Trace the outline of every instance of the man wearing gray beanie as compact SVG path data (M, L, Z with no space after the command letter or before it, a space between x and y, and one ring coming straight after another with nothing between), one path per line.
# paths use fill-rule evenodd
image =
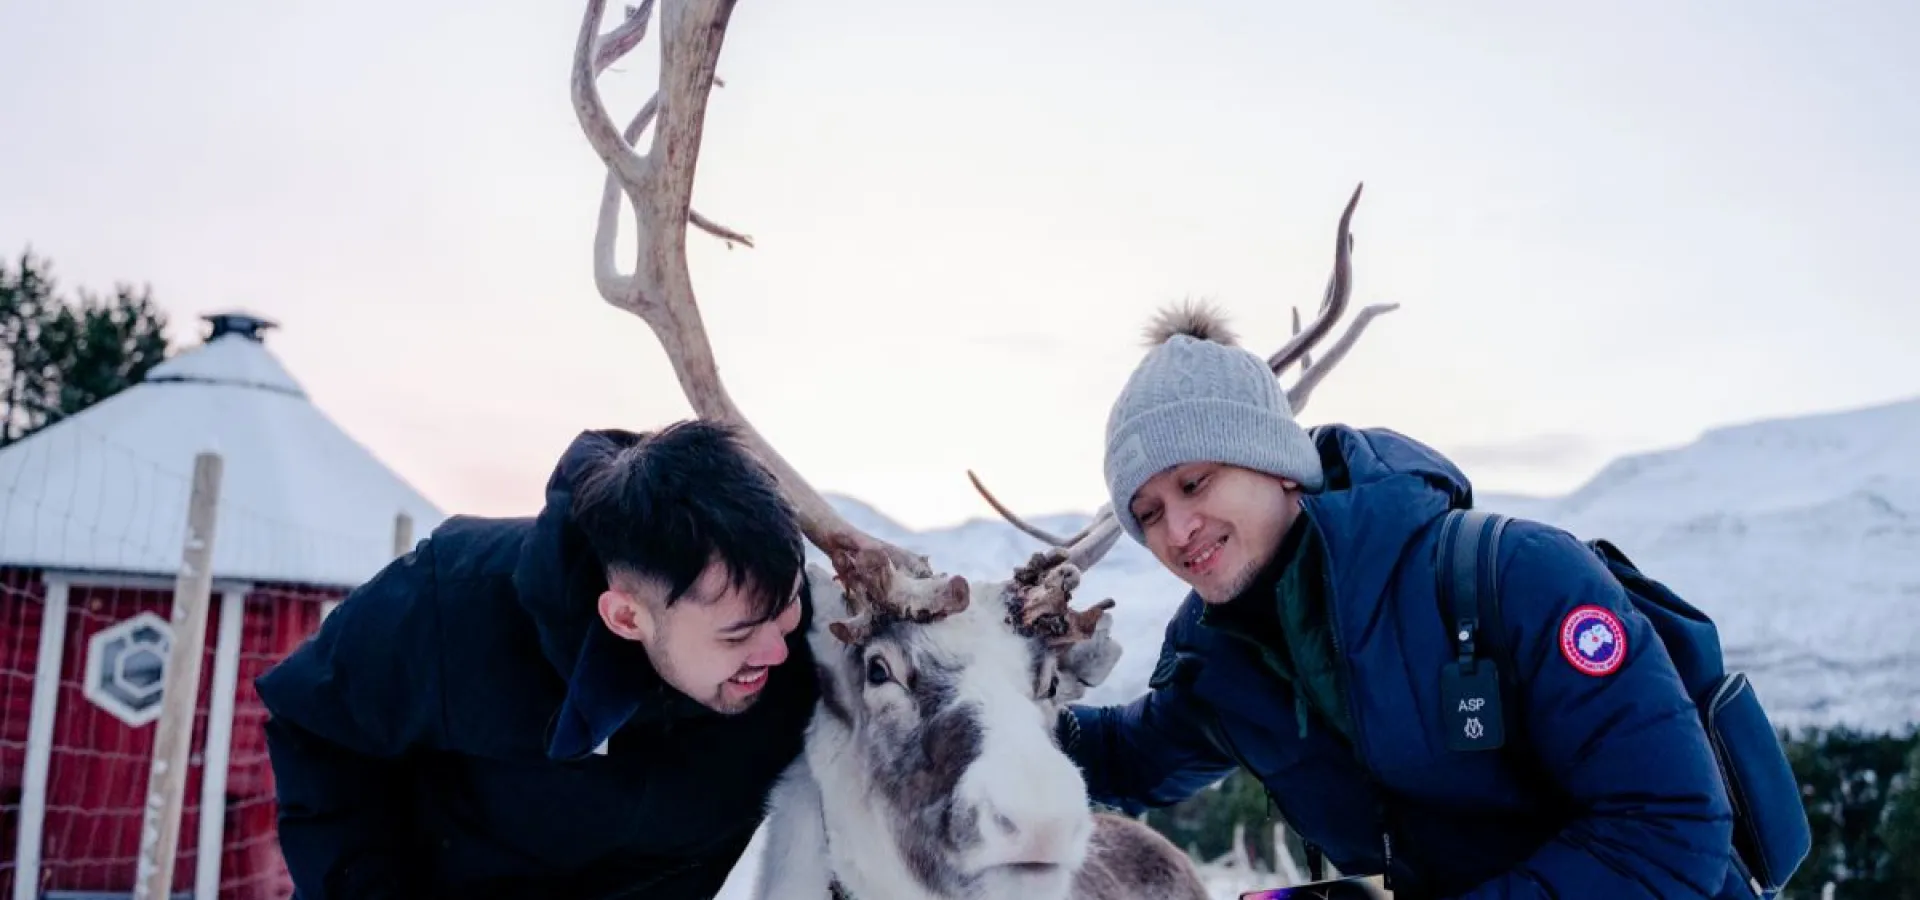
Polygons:
M1156 499L1169 488L1181 490L1190 482L1179 477L1182 465L1218 470L1231 481L1228 493L1241 503L1278 508L1288 502L1281 494L1322 489L1325 476L1315 444L1294 417L1286 396L1264 359L1236 345L1226 322L1208 308L1189 306L1162 317L1148 332L1154 346L1132 374L1112 408L1107 427L1105 471L1112 506L1125 533L1144 544L1143 521L1158 522L1163 504ZM1228 552L1237 563L1213 558L1164 561L1209 600L1223 600L1239 593L1251 576L1252 550L1198 544L1182 548L1193 554ZM1278 534L1257 533L1242 539L1257 548L1277 544ZM1284 524L1276 519L1258 524L1269 526Z
M1096 802L1134 814L1183 801L1239 768L1257 780L1305 845L1315 880L1325 860L1346 874L1382 876L1395 897L1753 898L1749 885L1785 881L1779 870L1762 879L1734 849L1734 808L1698 709L1654 625L1590 546L1558 528L1505 518L1486 552L1462 552L1491 566L1505 612L1466 623L1471 639L1506 650L1465 664L1440 597L1442 522L1473 503L1467 476L1433 448L1385 428L1303 427L1267 360L1241 347L1217 314L1193 307L1164 315L1150 331L1150 350L1119 391L1106 426L1105 476L1118 525L1193 590L1168 624L1148 692L1128 704L1064 708L1057 733ZM1784 836L1789 871L1804 813L1790 777L1766 793L1743 798L1741 825ZM1746 763L1784 772L1785 759L1756 705L1748 730L1715 735Z

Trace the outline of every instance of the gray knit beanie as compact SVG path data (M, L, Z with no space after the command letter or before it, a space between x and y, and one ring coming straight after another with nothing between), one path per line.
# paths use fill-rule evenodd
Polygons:
M1284 392L1264 359L1237 345L1223 320L1209 310L1192 308L1163 316L1149 331L1156 344L1135 369L1111 409L1107 425L1105 475L1113 508L1124 531L1144 545L1143 530L1131 512L1132 495L1150 478L1169 467L1199 461L1230 464L1294 480L1310 493L1323 489L1324 476L1315 444L1294 417Z

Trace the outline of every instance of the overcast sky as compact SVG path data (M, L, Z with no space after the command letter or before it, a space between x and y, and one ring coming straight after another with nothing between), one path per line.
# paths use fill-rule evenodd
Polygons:
M1500 3L1262 2L747 0L736 8L712 108L694 205L760 242L750 251L694 236L694 277L729 388L759 426L820 488L858 495L912 526L990 514L963 476L972 466L1023 510L1090 509L1103 501L1100 442L1108 406L1140 353L1139 328L1165 302L1212 296L1263 353L1287 338L1290 305L1312 311L1327 278L1338 211L1359 181L1355 303L1399 302L1320 390L1303 418L1399 428L1455 455L1484 490L1568 491L1613 455L1682 442L1715 425L1920 395L1915 247L1920 235L1920 7L1889 2ZM603 172L572 118L566 76L582 3L535 0L132 3L0 0L0 252L50 257L63 287L150 283L184 343L198 341L201 314L240 306L281 322L268 342L333 418L450 511L530 512L556 454L583 427L651 428L689 412L646 326L602 303L591 282L590 242ZM652 38L603 83L621 121L651 90L658 45Z

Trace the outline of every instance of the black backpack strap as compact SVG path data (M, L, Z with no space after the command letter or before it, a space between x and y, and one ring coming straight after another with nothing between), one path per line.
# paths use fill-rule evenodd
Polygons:
M1477 509L1454 509L1445 514L1439 536L1437 586L1442 612L1450 626L1456 653L1463 659L1497 658L1504 646L1492 637L1498 633L1501 611L1498 587L1497 556L1502 533L1510 520L1505 515ZM1493 657L1481 652L1483 635L1495 644Z
M1505 743L1504 706L1505 685L1499 673L1510 667L1500 635L1501 611L1496 567L1501 536L1509 520L1507 516L1482 510L1457 509L1448 511L1441 522L1436 551L1436 590L1444 623L1448 626L1456 657L1442 668L1441 711L1451 749L1465 751L1498 749Z

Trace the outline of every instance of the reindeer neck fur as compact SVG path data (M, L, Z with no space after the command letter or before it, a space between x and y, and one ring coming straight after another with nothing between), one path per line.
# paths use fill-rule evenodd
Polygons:
M900 898L904 900L987 900L1003 896L1046 900L1066 897L1084 856L1093 826L1080 773L1052 742L1052 711L1033 699L1034 684L1051 675L1051 663L1034 643L1011 629L998 583L974 582L968 609L934 623L882 622L863 646L849 647L820 626L809 635L821 674L822 700L808 733L804 758L817 789L832 875L854 898ZM830 580L815 576L816 622L844 615L843 599ZM1030 857L1059 864L1050 877L1018 877L1000 869L982 874L990 864ZM870 658L879 655L896 682L868 685Z

